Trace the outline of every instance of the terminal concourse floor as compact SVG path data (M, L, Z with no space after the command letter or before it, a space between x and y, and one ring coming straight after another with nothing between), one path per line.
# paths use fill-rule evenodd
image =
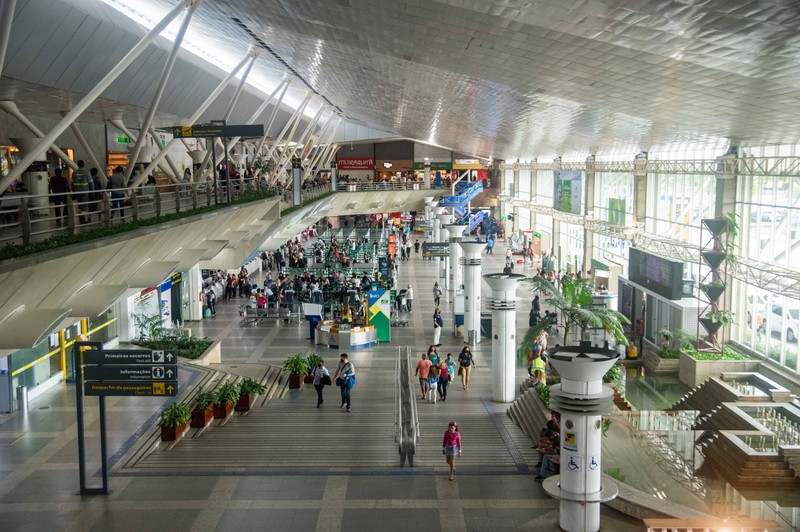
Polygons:
M326 388L324 406L317 410L315 390L308 385L244 416L232 418L225 427L214 427L197 438L186 438L169 451L162 446L132 467L121 467L121 457L136 445L138 436L150 430L163 400L135 398L108 398L108 435L111 471L109 496L78 496L78 480L74 385L63 384L32 401L28 412L0 416L0 522L3 530L133 530L333 530L558 530L558 502L546 495L535 478L537 457L529 441L505 414L506 405L491 402L491 341L485 338L474 351L478 367L467 391L456 380L450 388L447 401L430 404L418 399L422 435L413 467L401 468L394 438L395 394L395 346L412 345L418 358L432 341L432 286L436 279L435 262L418 259L400 263L400 287L412 284L415 294L409 326L393 328L391 345L349 351L357 373L350 414L339 408L338 388ZM311 351L307 322L270 322L254 327L239 328L238 300L219 303L216 317L190 324L196 335L222 339L223 371L256 377L264 373L265 365L280 365L288 355ZM458 420L464 449L455 481L449 482L440 440L449 420ZM90 485L100 484L96 402L89 401L85 410L90 460ZM464 342L452 335L453 314L444 297L441 305L445 323L440 352L458 354ZM603 506L603 530L642 530L642 524ZM531 295L521 287L517 304L518 335L525 331ZM495 256L483 256L483 274L502 270L505 247L497 245ZM340 351L316 348L334 370ZM193 382L198 372L181 368L181 386ZM487 302L492 292L484 281L482 299ZM533 269L517 266L515 272L532 273ZM518 380L525 378L524 368L519 367Z

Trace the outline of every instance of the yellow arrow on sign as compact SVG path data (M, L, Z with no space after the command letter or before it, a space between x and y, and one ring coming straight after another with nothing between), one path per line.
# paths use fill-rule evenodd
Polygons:
M171 395L174 391L174 387L171 385L167 387L167 390Z

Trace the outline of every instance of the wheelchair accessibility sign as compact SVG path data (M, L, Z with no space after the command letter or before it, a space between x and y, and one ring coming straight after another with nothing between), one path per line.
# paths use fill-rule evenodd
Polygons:
M577 472L581 472L581 457L573 455L568 455L566 461L562 467L562 472L565 470L564 465L568 471Z

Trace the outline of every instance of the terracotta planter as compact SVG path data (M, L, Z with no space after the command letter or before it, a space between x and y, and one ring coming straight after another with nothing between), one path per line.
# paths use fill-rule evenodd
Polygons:
M235 403L225 403L221 405L214 405L214 419L226 419L233 411Z
M214 414L214 403L210 403L208 407L204 411L199 411L196 409L192 410L191 415L191 419L190 426L193 428L203 428L209 424L213 418Z
M176 441L182 435L186 428L187 424L184 423L179 425L170 427L161 426L161 441L167 442Z
M289 377L289 389L299 389L303 381L303 374L298 374L292 373Z
M235 410L238 412L245 412L251 409L254 402L256 396L247 394L248 395L241 395L235 406Z
M306 384L313 384L313 376L309 375L306 375L305 377L304 375L303 382Z

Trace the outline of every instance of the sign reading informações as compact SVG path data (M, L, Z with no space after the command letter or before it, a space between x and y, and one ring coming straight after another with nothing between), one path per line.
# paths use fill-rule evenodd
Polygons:
M422 244L423 254L424 257L448 257L450 254L450 244L445 242L443 243L429 243L427 242Z
M177 379L177 365L105 365L103 366L86 366L84 369L84 380L89 381L146 381L173 380Z

